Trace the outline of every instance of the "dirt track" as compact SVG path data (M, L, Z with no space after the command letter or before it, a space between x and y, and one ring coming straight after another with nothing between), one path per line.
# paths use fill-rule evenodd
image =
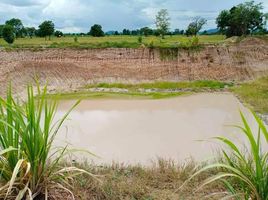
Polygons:
M86 50L70 49L46 49L37 51L27 50L9 51L1 50L0 53L0 93L2 95L10 79L18 92L28 83L32 81L34 77L38 77L43 84L47 80L51 89L62 89L75 88L88 83L97 82L137 82L160 81L172 81L195 80L209 79L231 81L243 81L259 75L262 75L268 71L268 47L267 43L247 43L243 42L237 45L227 46L206 46L203 50L197 51L177 50L179 51L141 48L137 49L114 48L108 49L90 49Z

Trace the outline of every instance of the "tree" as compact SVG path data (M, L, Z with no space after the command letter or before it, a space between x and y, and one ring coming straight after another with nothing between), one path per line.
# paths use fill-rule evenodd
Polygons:
M156 18L156 19L155 23L157 28L163 39L164 39L165 34L168 32L170 24L170 19L167 9L162 9L157 13Z
M54 23L51 21L44 21L43 23L39 25L38 35L41 37L43 37L47 38L48 35L49 39L50 41L50 36L53 35L55 29L54 28Z
M0 38L2 37L2 33L3 27L6 25L0 25Z
M229 10L222 10L216 20L217 25L221 32L225 34L228 37L235 36L239 36L251 34L260 30L264 30L266 25L267 15L262 12L263 8L263 7L262 3L259 3L255 4L254 1L246 2L233 7Z
M131 32L129 32L131 31L127 29L123 29L122 34L125 35L130 35Z
M102 29L102 26L98 24L94 24L91 28L89 34L90 35L94 37L103 37L104 35L104 33Z
M7 43L12 44L14 42L15 38L15 31L13 27L14 26L9 25L5 25L3 28L2 33L4 39Z
M23 35L23 28L24 28L21 20L16 18L12 18L12 19L6 21L5 24L8 25L12 26L14 30L16 37L19 38L17 37L22 37Z
M195 17L192 22L188 25L188 27L186 31L186 35L188 36L190 35L194 35L196 36L198 32L202 29L202 27L206 24L207 20L203 18L199 17Z
M140 29L140 33L145 36L153 35L153 30L148 27L144 27Z
M63 36L63 32L62 32L58 30L56 31L55 31L54 35L57 37L62 37Z
M36 29L33 27L28 27L24 28L26 29L26 35L30 37L31 39L36 33Z

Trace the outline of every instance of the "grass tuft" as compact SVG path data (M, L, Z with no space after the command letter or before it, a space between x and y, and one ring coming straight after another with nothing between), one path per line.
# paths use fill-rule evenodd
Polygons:
M43 90L37 87L39 98L36 100L34 96L34 89L30 85L27 90L27 102L22 104L15 100L12 94L11 86L8 91L6 99L0 98L0 167L1 171L0 176L0 199L37 199L42 196L47 200L50 188L62 188L71 193L64 185L73 175L72 171L79 174L88 172L71 166L61 168L59 163L63 156L66 152L66 148L56 149L52 148L53 142L58 131L64 121L70 112L79 102L79 101L54 125L53 118L57 110L57 101L48 101L45 99L47 90L45 86Z

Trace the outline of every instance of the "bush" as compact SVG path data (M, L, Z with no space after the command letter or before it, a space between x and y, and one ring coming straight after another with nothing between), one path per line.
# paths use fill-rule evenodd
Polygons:
M17 196L17 199L33 199L38 196L47 193L48 189L52 187L61 187L63 182L67 180L71 171L81 172L83 171L73 167L63 168L59 168L59 163L65 152L65 148L52 150L52 145L55 137L62 124L72 109L57 123L53 125L53 117L56 111L57 103L46 100L46 86L42 92L38 86L38 100L34 96L33 87L29 85L27 100L26 104L19 104L13 97L11 87L8 91L6 100L0 98L0 169L1 167L0 180L1 185L0 194L0 198L5 199ZM76 103L72 108L78 104Z
M191 178L192 178L203 172L208 170L215 169L218 171L218 174L207 179L200 187L202 187L216 181L220 180L224 184L226 191L227 197L224 199L241 199L264 200L268 200L268 152L262 149L262 138L264 142L264 146L268 146L268 131L265 125L259 117L253 112L256 122L258 126L258 132L254 134L243 114L241 112L242 123L243 121L243 127L238 127L242 132L247 139L249 147L244 151L242 152L237 145L230 140L226 138L222 137L216 137L216 139L223 143L227 147L229 151L222 149L222 155L223 159L218 162L214 164L209 165L203 168L194 174Z
M138 39L138 43L142 43L143 39L142 36L139 36Z
M78 37L76 35L74 38L74 42L77 43L78 41Z
M15 33L14 28L10 25L6 25L3 27L2 34L2 35L4 39L7 43L12 44L14 42L15 38Z

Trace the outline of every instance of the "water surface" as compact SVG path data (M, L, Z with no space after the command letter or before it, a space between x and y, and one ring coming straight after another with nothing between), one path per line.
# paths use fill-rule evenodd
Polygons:
M198 160L203 160L211 157L218 147L210 138L215 136L222 135L240 140L242 135L238 130L227 125L241 124L239 110L243 111L247 115L250 122L253 126L253 120L248 111L238 100L235 96L229 93L203 93L187 96L157 100L84 100L79 105L70 115L69 119L65 123L57 139L57 145L62 145L68 142L75 148L80 148L88 150L102 157L93 161L100 163L111 163L112 161L128 163L136 163L147 164L158 157L180 161L184 161L191 158ZM56 117L61 116L70 108L74 101L64 101L60 103L58 115ZM83 155L79 153L80 158Z

